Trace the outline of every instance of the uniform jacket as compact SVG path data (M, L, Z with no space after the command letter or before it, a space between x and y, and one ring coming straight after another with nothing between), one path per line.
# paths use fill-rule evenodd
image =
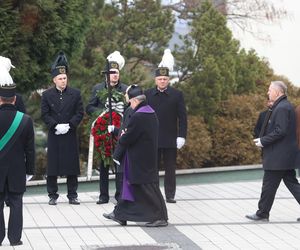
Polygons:
M23 193L26 189L26 174L30 175L34 175L35 161L35 156L34 133L33 124L32 120L28 115L24 114L22 121L14 135L8 143L2 150L2 153L0 153L0 192L4 191L5 182L8 181L8 188L10 192ZM0 140L7 131L11 124L14 118L17 111L15 105L5 104L0 106Z
M97 93L105 88L106 88L106 84L103 82L95 85L92 90L91 97L90 97L88 105L86 107L86 113L90 115L95 112L101 110L101 111L105 109L105 103L101 102L101 100L97 97ZM126 90L128 86L122 83L118 83L114 88L119 92L125 93Z
M74 88L68 87L62 92L58 91L55 87L53 87L43 92L41 104L41 112L42 118L48 129L48 152L47 150L48 158L48 163L47 174L51 176L76 175L80 174L78 141L77 140L76 130L83 117L84 111L80 91ZM69 123L70 129L66 134L60 135L55 135L55 126L61 123Z
M157 152L158 140L158 121L157 117L155 113L139 113L135 112L131 117L128 123L127 129L125 133L120 137L119 142L120 145L126 148L128 154L129 162L129 180L130 184L146 184L151 183L158 182ZM138 110L142 106L147 104L142 102L134 111Z
M261 138L261 142L263 146L263 168L266 170L280 170L295 169L296 167L295 160L298 152L296 136L296 123L295 112L294 108L288 100L286 96L282 96L273 104L272 109L273 110L269 120L268 125L264 134Z
M184 100L182 92L174 88L169 86L164 92L160 92L156 87L145 91L148 103L155 111L157 115L159 122L159 135L158 148L176 148L176 138L181 137L186 138L187 132L187 120L186 109Z

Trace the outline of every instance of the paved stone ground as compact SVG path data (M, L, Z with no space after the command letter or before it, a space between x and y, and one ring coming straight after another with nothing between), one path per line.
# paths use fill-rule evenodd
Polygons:
M22 240L25 244L14 249L36 249L40 250L53 249L83 249L87 250L98 249L139 249L143 250L176 249L282 249L300 249L300 224L296 220L300 215L300 207L282 183L279 189L271 213L270 222L259 223L250 221L245 218L245 214L250 214L256 211L261 188L261 181L242 182L178 186L176 196L177 204L167 204L169 216L169 226L164 228L148 228L130 221L125 228L101 216L104 212L112 212L114 206L113 202L101 206L95 203L98 197L98 192L91 192L79 193L79 198L81 202L80 206L69 205L65 194L60 195L57 206L49 206L47 195L24 196L24 228ZM13 249L5 237L1 249ZM10 209L5 208L6 219Z

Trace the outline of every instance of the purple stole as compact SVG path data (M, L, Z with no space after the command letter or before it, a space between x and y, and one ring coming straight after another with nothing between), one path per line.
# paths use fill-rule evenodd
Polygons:
M130 166L129 165L128 152L127 150L124 159L124 168L123 179L122 194L122 198L123 200L134 201L133 193L131 184L129 182L129 170ZM136 111L136 112L141 113L154 113L154 110L148 105L144 106L143 106Z

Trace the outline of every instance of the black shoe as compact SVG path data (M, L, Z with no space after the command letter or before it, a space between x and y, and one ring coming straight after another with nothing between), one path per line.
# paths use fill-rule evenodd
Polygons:
M69 199L69 204L76 205L80 205L80 203L77 198L71 198L73 199Z
M110 201L100 198L99 199L96 203L96 204L100 204L99 205L108 203Z
M122 226L126 226L127 225L127 221L122 220L118 220L115 216L113 212L108 214L107 213L103 213L103 216L108 219L110 219L118 223Z
M54 198L50 198L49 202L47 203L50 205L57 205L57 199Z
M148 227L163 227L168 226L168 222L165 220L155 220L157 221L146 223L145 226Z
M269 221L269 219L267 218L261 217L255 214L251 215L246 215L245 217L251 220L256 221Z
M297 218L297 221L300 222L300 218Z
M176 203L176 200L173 198L167 198L166 201L168 203Z
M23 242L21 240L17 242L10 242L10 245L13 246L23 245Z

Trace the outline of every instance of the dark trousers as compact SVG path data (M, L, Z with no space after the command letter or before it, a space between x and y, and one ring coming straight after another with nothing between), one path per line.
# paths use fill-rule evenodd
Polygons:
M0 192L0 242L1 244L5 236L5 228L4 211L3 213L4 205L4 201L7 194L7 197L10 205L9 207L10 211L8 223L8 238L10 242L11 243L15 243L21 240L23 224L23 203L22 199L23 197L23 193L15 193L7 191L5 192L7 193L2 192L1 194Z
M69 199L73 199L78 197L77 191L78 185L78 179L76 175L68 175L67 178L67 193L68 191L67 198ZM57 180L57 176L47 176L47 190L49 198L53 198L56 199L60 196L57 193L58 189Z
M176 165L177 149L175 148L160 148L158 151L158 164L159 170L162 162L162 165L165 171L164 182L164 186L165 196L167 199L176 197L175 196L176 188L176 173L175 175L176 169Z
M99 199L106 201L110 200L109 199L109 169L108 165L106 168L103 163L104 162L101 162L100 167L100 173L99 184L100 192ZM115 198L118 202L119 199L121 194L122 183L122 179L123 175L121 172L116 172L115 175L115 188L116 186Z
M293 168L293 170L281 170L277 171L269 170L264 170L264 175L263 180L262 191L260 199L258 205L258 211L255 213L259 216L264 218L268 218L272 206L275 198L276 192L280 184L281 180L283 180L286 186L300 205L300 185L296 177L296 172Z

